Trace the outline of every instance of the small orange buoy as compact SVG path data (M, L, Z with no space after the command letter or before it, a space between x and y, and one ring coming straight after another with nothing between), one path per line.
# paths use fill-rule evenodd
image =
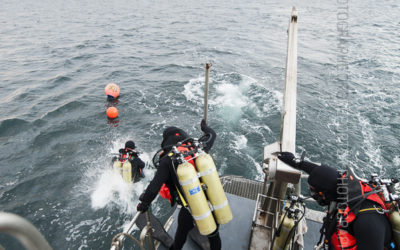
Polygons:
M107 117L111 119L114 119L118 117L118 109L114 107L109 107L108 109L107 107L106 113Z
M114 83L112 83L108 84L105 88L105 93L109 99L114 99L118 97L120 93L120 89L119 86Z

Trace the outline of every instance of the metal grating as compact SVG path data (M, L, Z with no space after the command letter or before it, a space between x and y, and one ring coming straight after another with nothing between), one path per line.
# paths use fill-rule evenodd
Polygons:
M259 181L251 180L238 176L231 175L227 176L223 176L220 178L225 192L235 195L253 200L257 200L257 197L258 193L263 193L263 182Z

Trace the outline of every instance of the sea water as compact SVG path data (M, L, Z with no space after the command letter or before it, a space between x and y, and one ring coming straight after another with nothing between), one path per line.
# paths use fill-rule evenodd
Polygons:
M337 168L354 167L358 175L366 177L375 172L383 176L400 177L400 120L399 89L400 71L399 2L392 0L382 2L370 1L249 1L94 1L2 0L0 11L0 147L0 210L18 214L33 223L55 249L109 249L112 236L122 231L135 213L139 197L153 177L155 170L151 163L152 155L159 149L164 127L180 126L193 137L201 137L200 124L203 114L205 62L211 62L208 116L208 122L218 136L211 151L220 175L238 175L263 181L262 162L264 146L279 140L287 41L287 29L292 5L298 8L298 49L297 152L306 151L307 160L324 163ZM111 171L111 158L127 140L134 140L146 165L144 179L134 184L123 184L122 178ZM152 212L164 223L172 211L167 201L157 198L152 205ZM110 81L120 85L121 95L117 102L107 102L103 89ZM22 247L12 238L1 233L0 242L7 250ZM109 105L119 108L119 118L111 122L106 119L105 111Z

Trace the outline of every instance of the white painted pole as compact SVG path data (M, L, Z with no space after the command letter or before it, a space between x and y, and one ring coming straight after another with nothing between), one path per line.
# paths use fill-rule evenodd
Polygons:
M208 99L209 81L209 72L211 65L212 64L208 62L206 63L205 78L205 85L204 102L204 120L207 122L208 103Z
M282 151L287 151L295 153L296 137L296 112L297 90L297 11L295 7L293 7L291 17L290 23L288 31L288 38L287 57L286 66L285 85L284 96L283 119L281 138L281 147Z

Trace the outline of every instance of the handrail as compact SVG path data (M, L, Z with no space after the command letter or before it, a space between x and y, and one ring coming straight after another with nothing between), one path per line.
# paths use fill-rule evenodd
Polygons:
M128 227L124 230L122 235L119 236L117 241L114 242L116 243L112 245L110 249L111 250L116 250L120 247L119 244L121 242L125 239L125 235L123 234L130 234L132 231L137 219L138 219L141 213L142 212L137 212L131 221Z
M35 226L25 219L17 215L10 213L0 212L0 232L9 234L13 236L19 240L26 249L31 250L53 250L49 244L40 232L36 228Z
M152 230L152 228L150 222L150 218L149 211L145 211L145 215L147 223L145 227L142 229L139 240L130 235L133 230L133 226L135 225L137 220L142 213L143 212L137 212L131 221L128 227L121 233L115 236L112 242L112 244L110 250L118 250L121 246L122 248L122 243L126 236L129 236L134 242L138 244L141 249L144 249L144 240L147 234L148 238L148 249L151 250L155 249L154 246L154 242L151 234Z

